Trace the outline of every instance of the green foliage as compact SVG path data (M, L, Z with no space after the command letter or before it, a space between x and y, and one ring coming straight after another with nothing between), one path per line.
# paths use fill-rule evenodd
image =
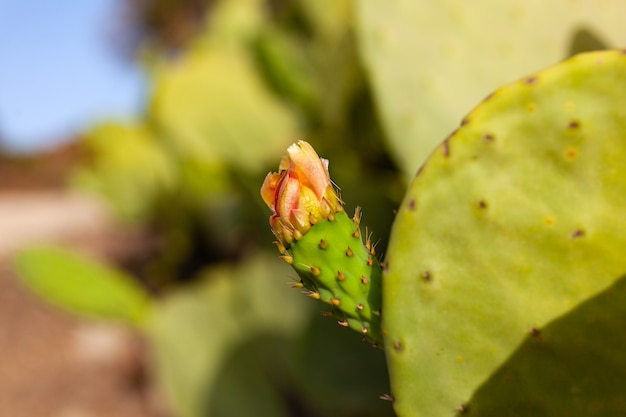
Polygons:
M152 307L148 296L132 277L128 276L120 271L61 248L41 246L23 250L16 255L15 266L19 276L26 285L46 300L73 313L93 318L112 320L139 326L144 324Z
M262 0L223 0L215 3L206 16L206 29L175 58L154 56L149 67L152 85L145 114L140 120L130 123L108 123L89 129L84 142L90 157L76 173L74 182L78 187L101 194L124 220L149 226L161 239L157 257L142 268L142 275L154 290L174 289L178 282L194 278L201 267L216 261L238 258L245 250L253 250L257 242L252 236L261 236L267 229L266 215L261 215L257 184L288 145L303 137L318 143L333 162L338 177L347 188L354 188L360 195L359 204L376 215L374 226L384 230L390 226L393 208L401 197L399 178L381 155L382 138L373 115L372 102L362 100L369 97L364 77L359 68L351 26L352 1L323 2L311 1L287 2L270 9ZM375 180L365 192L349 186L362 181L358 173L366 170ZM356 192L346 191L348 198Z
M319 107L321 91L317 87L315 81L314 65L308 49L304 48L297 38L290 35L287 31L272 27L261 33L255 45L259 68L266 78L268 83L275 89L277 93L293 102L304 112L315 115Z
M319 416L370 416L393 415L390 408L376 397L387 388L386 368L382 353L353 338L335 338L335 329L344 330L315 313L311 317L309 304L304 297L297 297L281 277L289 277L289 268L272 257L256 255L234 266L217 266L205 271L202 280L170 297L157 310L151 331L159 373L169 397L182 417L203 416L265 416L270 417L299 415L297 410L304 408ZM350 349L355 355L346 358L342 354L342 349ZM330 390L336 395L326 396Z
M170 297L157 309L151 333L155 348L158 370L170 398L182 417L213 415L227 415L224 404L239 403L238 407L253 407L258 413L243 412L239 415L286 416L285 405L278 401L282 368L281 350L285 349L285 340L304 324L308 316L302 299L291 294L289 286L279 278L288 276L284 266L267 257L255 257L236 267L218 266L205 272L202 279L192 287L178 292ZM249 349L245 346L259 346L265 344L276 345L276 349ZM220 386L225 375L231 381L237 381L241 384L227 382L230 389ZM246 366L241 367L235 358L241 359ZM222 410L222 413L212 414L210 410Z
M164 189L171 189L177 180L177 175L173 161L154 139L153 134L148 128L140 124L129 124L105 123L91 128L85 135L84 143L93 157L89 165L79 167L74 174L73 182L75 186L101 195L107 199L120 217L130 220L145 219L153 210L151 203Z
M385 341L397 414L404 416L449 416L464 405L475 415L498 415L504 404L520 404L523 416L541 409L547 415L564 415L557 405L571 400L567 415L591 415L597 401L612 400L601 406L607 415L623 414L623 389L595 397L591 379L610 385L612 378L601 373L612 369L610 364L625 365L610 352L624 350L622 345L589 340L594 332L572 335L585 310L590 312L589 321L598 320L605 335L622 319L610 316L612 306L602 312L599 301L588 307L580 305L615 284L626 273L626 259L623 255L625 222L619 211L626 205L626 141L626 55L620 51L583 54L496 91L464 119L461 127L440 145L415 178L396 218L387 254L388 269L383 280L384 329L388 332ZM555 388L549 392L562 397L538 394L551 381L558 379L564 365L590 371L583 380L561 380L573 390ZM520 375L522 361L532 362L534 367ZM592 369L598 359L610 361L596 371ZM574 338L579 349L567 350L567 342ZM580 332L593 326L584 319L580 324ZM558 352L566 356L550 361L547 356ZM473 394L484 383L476 395L477 414L473 410ZM501 382L513 378L510 390ZM574 370L568 375L581 377Z
M150 107L148 117L152 126L161 134L164 147L183 159L222 162L232 167L252 171L259 171L272 161L297 136L294 115L270 93L254 69L252 62L244 55L215 48L199 48L190 51L180 61L166 65L156 71L154 96Z
M496 88L525 74L534 72L564 58L569 54L591 48L619 46L626 35L626 26L622 25L623 3L619 1L596 3L570 0L510 2L487 0L460 2L456 0L430 1L398 0L390 2L385 0L357 0L357 9L360 46L375 92L391 151L406 177L410 178L443 138L455 128L467 110Z
M351 332L346 330L327 318L317 315L310 320L307 327L294 344L295 372L299 386L305 396L307 403L321 415L331 417L342 416L351 417L355 416L366 417L395 417L391 402L381 400L381 396L389 392L389 379L383 351L361 341Z
M205 30L174 58L146 50L144 58L152 82L144 116L133 122L111 122L88 129L83 142L89 157L76 173L74 184L103 196L124 220L152 231L158 243L155 255L137 267L147 286L161 294L162 301L152 303L148 334L156 349L155 368L177 414L184 416L223 415L294 416L305 412L318 416L393 416L391 405L377 398L389 389L384 354L325 318L309 315L309 300L295 296L285 281L290 274L261 254L258 245L268 231L267 218L258 195L258 184L290 143L304 137L320 146L346 189L346 195L368 210L374 225L383 231L390 226L393 208L401 196L402 183L383 151L382 135L356 51L350 0L309 0L269 3L262 0L223 0L214 2L207 15ZM66 308L74 308L66 287L55 292L45 288L41 294ZM367 189L350 185L360 183L363 170L373 180ZM92 271L85 269L79 279L90 281ZM83 308L88 309L94 302L85 297ZM107 300L109 291L102 289L100 296ZM345 350L355 353L349 358L342 357ZM377 249L384 249L385 237Z

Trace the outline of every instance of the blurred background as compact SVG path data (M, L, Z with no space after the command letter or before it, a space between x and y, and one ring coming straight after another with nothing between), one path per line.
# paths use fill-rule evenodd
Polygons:
M381 131L356 48L351 1L225 0L105 0L60 2L1 0L0 5L0 351L0 416L322 416L393 415L390 404L378 398L389 391L383 354L319 314L322 308L289 287L296 275L278 259L268 222L269 211L258 195L265 173L275 170L288 145L304 138L331 160L331 169L346 201L372 206L365 216L371 229L387 230L403 189L401 176L384 149ZM374 237L382 251L385 235ZM370 178L372 187L354 186ZM354 352L348 361L340 352L346 350Z
M350 213L358 203L379 254L383 254L394 213L414 172L471 108L495 88L579 52L626 45L621 1L592 2L569 0L510 2L483 0L471 5L459 0L435 2L404 0L109 0L46 2L41 0L0 0L0 357L0 415L68 417L125 416L175 417L216 416L320 417L392 416L386 366L383 354L319 313L324 308L289 286L297 277L277 256L268 224L269 211L258 195L266 173L275 169L289 144L305 138L330 162L330 172Z

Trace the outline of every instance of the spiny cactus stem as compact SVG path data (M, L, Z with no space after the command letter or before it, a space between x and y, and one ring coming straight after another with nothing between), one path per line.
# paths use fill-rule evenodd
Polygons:
M321 220L310 229L301 239L290 242L283 256L293 257L288 259L301 278L301 286L308 291L307 295L311 298L317 299L332 306L334 316L342 326L349 327L363 335L373 344L382 345L379 315L373 312L380 310L380 286L381 272L376 258L372 253L372 245L369 239L366 247L361 232L354 233L362 216L358 211L353 218L348 217L345 212L339 212L331 219Z

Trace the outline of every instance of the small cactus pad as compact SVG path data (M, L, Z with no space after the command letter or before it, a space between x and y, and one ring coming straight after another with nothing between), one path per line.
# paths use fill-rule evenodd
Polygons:
M306 289L310 297L320 300L330 305L332 309L331 315L337 319L339 324L354 329L375 345L382 346L382 337L380 332L381 298L381 269L370 241L367 237L364 245L360 227L360 214L358 210L353 219L349 218L344 211L339 212L315 225L300 239L292 243L289 249L284 252L283 259L290 261L302 280L294 286Z
M471 398L480 385L489 379L530 335L540 335L549 324L610 287L626 272L626 215L626 53L619 51L585 53L496 91L465 118L460 128L441 144L415 177L396 218L390 239L383 282L385 347L389 365L395 409L400 417L423 416L438 417L472 413ZM533 384L528 382L518 394L517 403L539 401L547 397L533 394ZM622 353L626 346L606 346L606 354L617 348ZM541 369L533 376L542 379Z

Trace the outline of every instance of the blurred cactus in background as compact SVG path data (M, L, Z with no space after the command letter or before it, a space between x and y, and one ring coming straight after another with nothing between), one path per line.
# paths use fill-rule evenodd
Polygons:
M345 196L371 212L373 226L386 230L391 224L393 207L399 203L403 187L401 178L384 152L383 137L374 117L373 103L367 99L369 91L357 57L351 15L351 1L329 2L326 8L311 1L281 3L273 9L261 0L224 0L213 5L206 16L205 29L175 58L156 56L148 61L153 80L152 95L144 119L131 124L111 122L96 126L86 133L84 143L91 155L91 161L76 172L75 183L79 188L94 191L106 197L124 220L151 224L162 238L157 258L145 268L146 281L154 291L176 284L171 280L191 280L204 264L227 259L235 259L258 244L255 240L266 228L258 209L257 179L274 163L274 158L299 137L304 136L323 145L326 152L335 155L335 178L343 184L358 184L363 173L371 177L372 187L346 187Z
M484 0L470 6L459 1L304 0L222 0L185 3L185 10L203 11L179 32L154 31L138 52L152 81L143 117L133 121L105 121L86 130L81 144L87 157L72 174L75 188L103 197L125 225L147 229L155 242L147 259L138 259L130 274L55 248L28 248L16 257L17 268L26 284L44 298L76 314L130 325L152 342L154 373L175 416L342 416L565 415L623 414L623 391L617 382L625 369L619 354L626 342L619 335L623 237L619 209L623 204L625 174L619 162L623 151L626 56L619 52L587 53L537 73L563 59L585 50L624 45L620 3L609 1L593 7L582 1L510 5ZM314 299L321 299L335 320L323 317ZM270 238L273 231L283 261L278 260ZM290 287L299 288L311 297L298 297ZM466 117L468 110L495 91ZM361 337L335 323L354 328Z
M15 261L25 282L41 296L77 314L91 318L115 320L132 326L153 342L155 373L176 416L393 416L391 404L377 398L389 390L384 355L323 318L306 297L292 297L289 281L293 280L286 265L276 264L266 252L276 250L266 241L267 219L257 186L289 144L304 136L323 147L326 154L333 155L335 177L346 188L341 196L360 203L374 228L388 230L403 190L402 179L384 151L383 133L378 126L371 96L357 55L351 1L266 2L258 0L221 0L206 9L201 30L174 53L151 48L168 43L150 41L140 53L152 82L144 117L130 122L104 121L84 133L85 162L74 171L73 184L77 188L103 197L125 225L148 228L154 241L150 256L133 264L133 276L55 248L35 248L22 252ZM115 307L120 299L142 314L140 321L126 316ZM369 188L358 187L364 173L373 181ZM344 349L353 353L348 359L341 357ZM384 236L377 248L387 244Z

